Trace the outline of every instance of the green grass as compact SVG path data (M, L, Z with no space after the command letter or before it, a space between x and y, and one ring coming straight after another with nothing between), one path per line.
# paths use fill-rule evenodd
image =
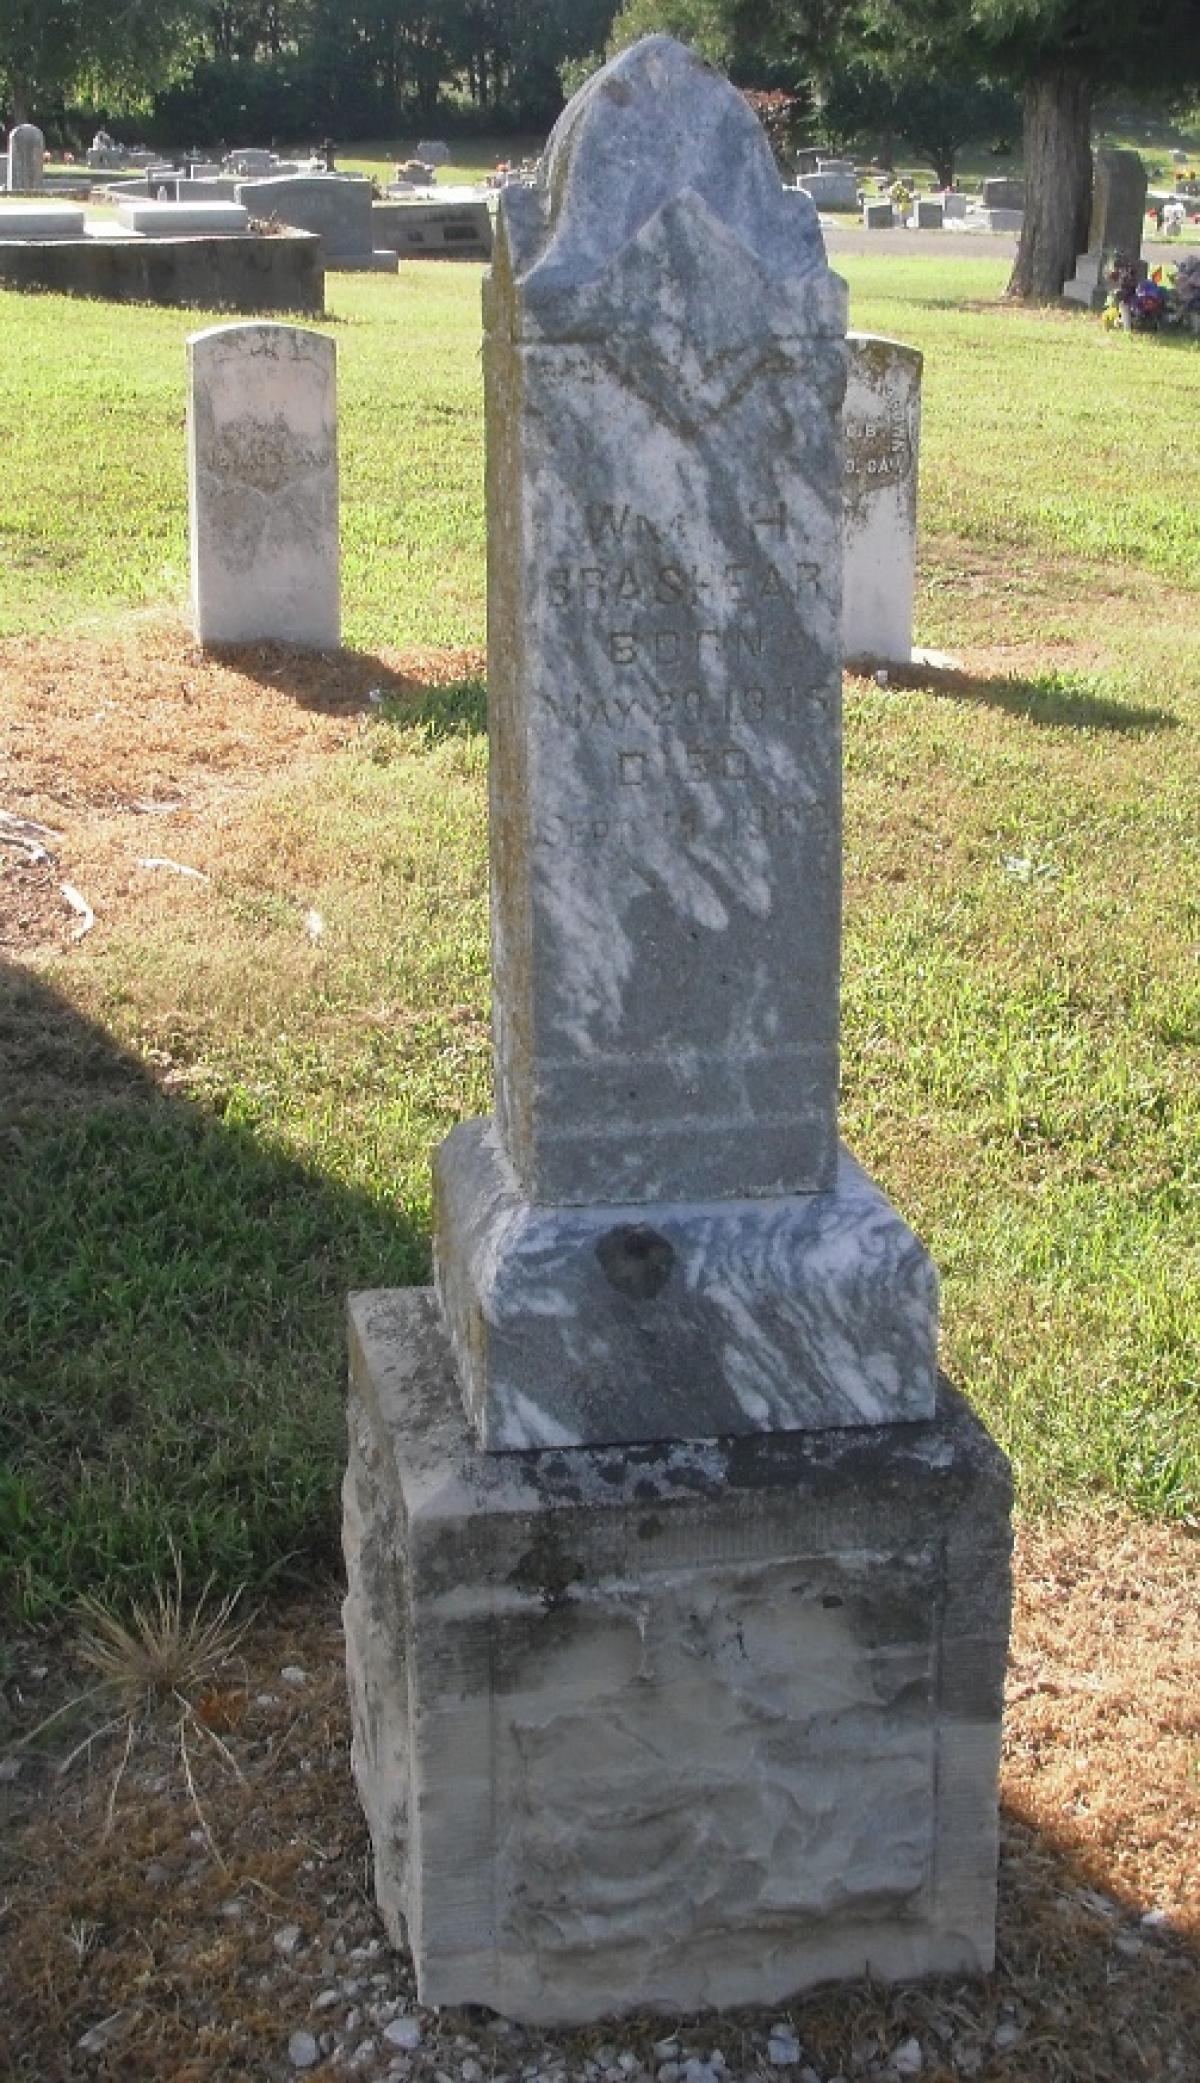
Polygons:
M1200 1223L1198 688L1195 640L1200 534L1189 433L1200 406L1200 350L1104 331L1082 314L1005 309L1000 264L846 257L854 324L914 341L926 351L918 640L972 655L969 675L903 692L855 684L847 703L847 874L843 1116L847 1137L928 1241L944 1277L946 1363L1013 1453L1027 1510L1093 1497L1183 1519L1200 1513ZM424 1278L428 1262L428 1151L454 1120L487 1107L484 747L480 691L468 687L370 722L353 748L250 789L223 817L208 890L117 915L77 951L0 977L0 1377L8 1384L0 1520L9 1602L25 1616L49 1612L84 1587L113 1597L168 1571L174 1541L191 1575L258 1581L323 1565L335 1548L345 1289ZM5 628L96 630L135 607L183 598L183 339L205 317L4 296L0 407L6 462L0 602ZM478 641L484 624L477 268L428 265L387 282L335 278L332 328L341 348L346 623L354 646ZM308 905L326 920L315 947L300 929Z

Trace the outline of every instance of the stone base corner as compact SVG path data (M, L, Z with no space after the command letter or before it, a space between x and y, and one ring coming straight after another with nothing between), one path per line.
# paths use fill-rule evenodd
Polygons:
M356 1776L373 1837L378 1898L391 1937L411 1944L422 2003L483 2003L524 2022L579 2024L611 2013L779 2002L821 1980L983 1970L992 1963L997 1834L996 1782L1007 1631L1010 1486L1006 1462L958 1396L943 1383L934 1418L921 1424L668 1445L483 1455L465 1425L437 1300L421 1290L353 1297L349 1467L346 1484L347 1632Z

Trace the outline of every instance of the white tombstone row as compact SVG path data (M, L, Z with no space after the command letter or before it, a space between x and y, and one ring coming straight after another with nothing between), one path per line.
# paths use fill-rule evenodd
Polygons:
M922 354L916 348L881 337L852 332L847 336L848 372L844 409L843 602L843 651L848 662L908 663L912 655Z
M234 323L198 332L189 339L188 445L192 602L195 635L203 645L277 641L312 649L333 649L340 643L336 389L336 344L322 333L281 323Z

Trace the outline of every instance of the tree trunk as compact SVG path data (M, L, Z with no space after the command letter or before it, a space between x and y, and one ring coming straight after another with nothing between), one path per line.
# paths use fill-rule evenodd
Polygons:
M1090 211L1092 164L1090 141L1092 87L1090 79L1071 68L1059 67L1036 76L1025 85L1023 126L1026 203L1017 256L1006 293L1011 297L1044 302L1059 297L1065 280L1074 273L1076 254L1086 249Z

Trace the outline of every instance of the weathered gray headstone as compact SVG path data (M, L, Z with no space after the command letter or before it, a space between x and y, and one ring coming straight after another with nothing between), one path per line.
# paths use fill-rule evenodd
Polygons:
M9 133L8 146L7 186L10 193L34 194L42 192L45 185L44 168L45 146L44 135L36 125L26 123L16 125Z
M803 175L797 184L811 199L819 209L858 211L858 185L853 169L847 172L826 165L815 173Z
M916 514L922 356L919 350L892 340L864 334L849 334L848 371L844 413L845 471L843 643L847 659L879 663L907 663L911 660L916 553Z
M422 140L416 147L416 158L424 164L435 168L449 163L451 156L449 145L440 140Z
M229 644L273 640L315 649L335 649L339 642L338 498L335 343L323 333L275 323L238 323L210 328L189 338L189 493L193 617L200 643Z
M986 178L981 185L981 205L984 210L1001 210L1023 212L1026 206L1026 187L1024 181L1018 178L1003 176Z
M455 198L452 191L443 189L437 201L428 196L409 201L393 198L372 205L372 237L377 247L385 247L406 258L449 257L471 260L490 259L492 250L492 220L486 201L477 197Z
M535 187L504 190L485 305L496 1120L455 1130L437 1157L437 1291L357 1296L352 1303L346 1626L356 1775L374 1842L377 1894L389 1933L410 1938L422 2002L490 2004L512 2018L577 2023L609 2012L774 2001L828 1976L959 1971L989 1965L993 1943L998 1733L1007 1621L1008 1481L1002 1457L934 1370L935 1289L927 1254L835 1138L844 287L829 272L811 202L781 188L765 137L740 95L677 43L653 36L596 74L558 122Z
M922 197L916 199L914 213L915 227L919 229L943 229L945 215L944 206L940 198Z
M1132 151L1100 150L1094 154L1093 197L1087 252L1078 257L1074 276L1064 284L1063 297L1102 310L1108 295L1107 273L1115 257L1136 264L1141 254L1148 177L1140 155Z
M868 201L863 204L863 227L872 230L893 229L896 223L894 205L889 201Z
M372 234L372 183L335 174L314 174L252 180L238 186L235 198L258 220L276 219L279 223L321 235L327 266L336 269L396 268L395 253L375 251Z
M276 157L271 151L261 148L243 148L227 156L225 164L232 173L249 177L270 175L276 169Z

